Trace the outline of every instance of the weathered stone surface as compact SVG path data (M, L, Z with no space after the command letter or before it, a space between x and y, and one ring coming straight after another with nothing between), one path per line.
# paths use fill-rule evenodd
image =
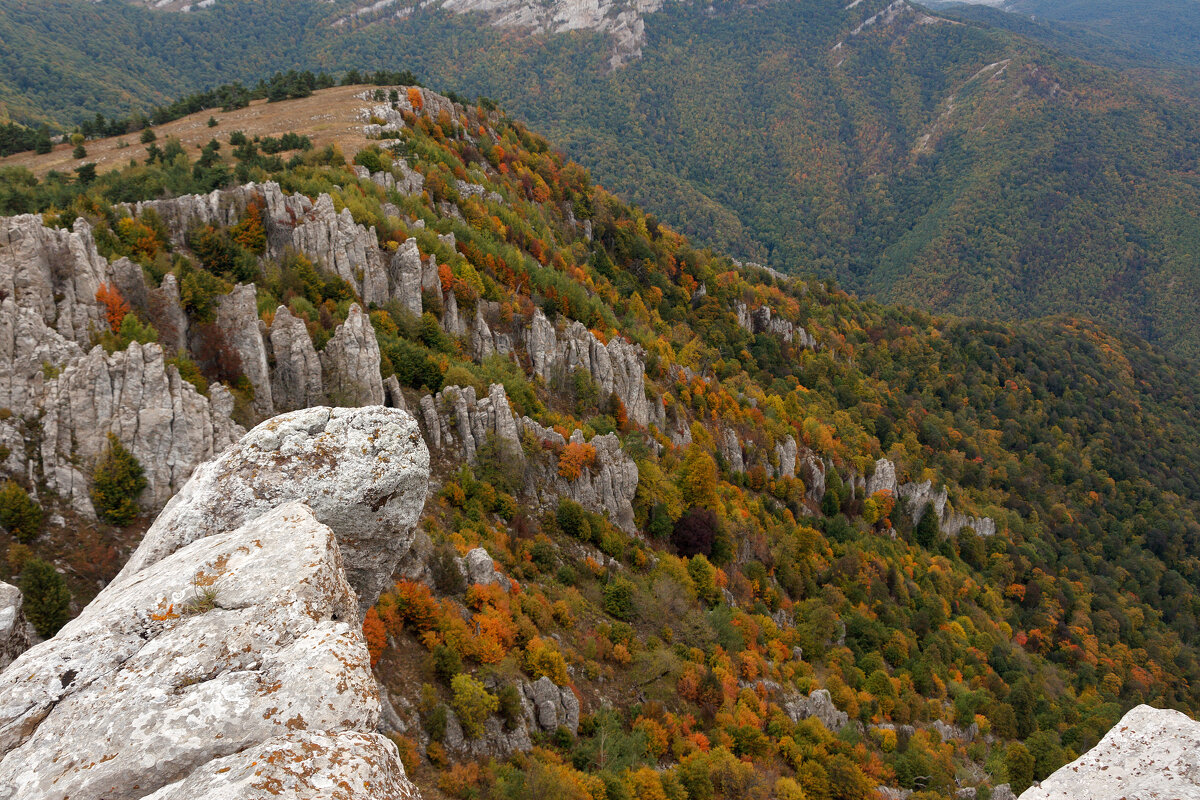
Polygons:
M770 306L762 305L752 309L741 301L734 305L734 310L739 326L753 334L769 334L777 336L787 343L793 343L809 349L817 349L818 345L815 339L804 328L789 321L774 316Z
M789 435L781 442L776 444L775 453L778 463L778 475L782 477L795 477L797 461L799 450L796 440L793 436Z
M241 360L242 372L253 386L254 392L252 408L257 417L264 418L275 413L266 347L259 323L256 287L252 284L239 284L227 295L219 299L216 322L229 344L237 353Z
M269 331L269 341L274 365L271 375L272 397L278 411L294 410L324 404L325 396L321 364L303 320L291 314L285 306L278 306Z
M879 492L883 492L893 497L897 496L898 488L895 464L888 459L882 458L875 462L875 471L866 484L866 493L868 497Z
M1105 800L1200 797L1200 723L1179 712L1140 705L1129 711L1103 738L1097 745L1075 761L1061 768L1036 786L1022 793L1021 800L1074 800L1078 798Z
M415 238L409 238L397 249L391 260L389 268L393 298L418 318L423 312L422 298L422 273L423 265L419 249Z
M28 214L0 219L0 297L13 299L20 308L33 310L47 327L83 347L89 347L94 334L108 328L103 307L94 298L102 285L115 283L111 264L96 251L91 226L80 217L70 231L45 227L39 215Z
M580 708L578 699L569 687L560 687L544 675L533 683L522 685L523 704L527 723L532 730L554 731L562 725L574 732L578 731Z
M933 511L939 520L941 519L948 499L948 490L943 486L938 491L933 490L931 481L924 481L919 483L909 483L901 484L898 488L899 496L905 501L907 509L914 525L918 522L923 514L927 503L932 503Z
M385 399L380 368L381 356L374 330L369 320L357 304L352 304L346 321L338 327L320 355L325 389L331 402L343 406L382 405Z
M30 800L70 797L76 800L156 797L245 797L232 789L268 774L302 787L309 780L335 789L351 776L370 775L373 783L408 797L396 751L367 734L378 725L379 705L366 647L359 629L355 594L346 580L335 535L304 504L288 502L236 529L195 541L136 571L125 571L54 638L24 653L0 678L0 798ZM256 749L310 760L256 765L245 751ZM356 731L368 747L359 759L328 758L330 752L345 753Z
M198 539L232 530L288 501L300 500L312 508L318 519L336 532L351 585L357 591L362 614L372 605L412 540L412 530L423 505L429 470L429 454L413 419L405 412L376 406L352 409L316 407L280 415L257 426L217 459L199 467L181 491L168 503L117 580L125 578Z
M326 268L344 279L358 290L363 301L369 305L386 303L390 298L387 276L375 229L369 229L355 223L350 211L344 208L340 214L336 212L332 199L329 195L323 193L306 213L304 219L294 228L292 240L296 249L321 262Z
M613 433L594 437L587 443L595 447L596 457L594 463L582 470L580 476L573 480L566 480L557 472L557 458L544 458L531 466L527 473L526 491L546 505L556 503L560 497L570 498L590 510L606 515L613 524L628 532L635 531L632 503L638 483L638 472L636 464L620 446L620 441ZM557 432L542 426L528 417L523 417L522 426L527 435L544 444L543 450L550 456L564 447L568 442ZM572 433L571 442L584 442L583 433L578 429Z
M0 670L6 668L12 661L29 647L31 640L31 632L22 610L23 598L21 591L11 584L0 582Z
M157 344L141 345L133 343L124 351L108 355L98 346L85 356L68 364L57 378L47 382L35 404L44 414L41 421L41 457L47 486L72 503L79 511L91 514L88 473L108 447L107 434L111 431L134 455L145 470L148 486L140 498L143 508L159 507L184 484L196 466L218 453L241 435L242 429L231 421L232 399L219 384L210 388L211 400L200 395L192 385L181 379L175 367L166 365L161 347Z
M429 442L435 449L458 448L458 456L473 464L479 450L492 441L501 451L502 457L522 467L525 459L514 414L502 384L492 384L487 397L476 399L474 387L447 386L435 396L427 395L421 398L422 419Z
M178 283L174 274L168 273L164 277L160 286L147 292L147 309L148 319L158 332L158 339L166 351L171 354L186 349L188 338L188 320L181 304Z
M494 561L485 548L478 547L471 550L464 556L463 560L468 579L471 584L491 585L496 584L507 590L510 585L510 580L495 569Z
M737 434L733 429L725 428L722 434L720 445L722 455L730 471L736 473L744 473L745 469L741 444Z
M849 722L849 717L847 713L837 709L833 703L829 691L825 689L816 689L807 697L796 697L786 701L783 706L784 710L793 721L798 721L811 717L816 717L830 731L837 732Z
M941 720L935 720L931 726L939 735L943 741L971 742L978 736L979 730L978 725L974 722L965 728L960 726L951 724Z
M991 796L992 800L1018 800L1008 783L996 785L992 790Z
M623 402L629 421L646 426L651 420L651 409L645 393L644 349L619 338L615 338L606 345L599 340L581 323L572 320L560 335L539 309L534 313L527 339L527 345L535 373L552 385L563 380L575 369L583 369L595 380L603 398L614 392Z
M292 798L319 798L331 800L419 800L420 794L401 770L395 768L399 755L394 743L382 734L351 731L326 732L296 731L269 740L245 751L211 761L194 771L185 779L163 787L144 800L265 800L280 796Z

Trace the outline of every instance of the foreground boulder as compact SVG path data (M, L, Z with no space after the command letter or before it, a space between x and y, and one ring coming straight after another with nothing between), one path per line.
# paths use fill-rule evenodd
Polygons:
M292 502L261 515L233 531L202 538L116 581L52 639L24 653L0 678L0 798L98 800L133 798L259 797L267 787L293 797L415 798L393 744L377 733L379 702L357 616L357 599L344 574L337 538L305 505Z
M1140 705L1128 712L1095 747L1073 762L1059 769L1039 785L1029 789L1020 796L1020 800L1063 800L1081 798L1092 800L1140 800L1144 798L1200 798L1200 723L1179 712Z
M370 604L411 540L413 523L421 510L428 477L428 453L411 417L401 411L376 407L360 409L315 408L278 417L257 427L219 458L202 466L160 516L122 573L52 639L23 652L0 676L0 800L218 800L282 797L345 800L418 800L419 794L406 777L394 743L376 732L382 711L360 622L363 607Z
M423 506L429 470L429 454L413 418L403 411L376 406L358 409L314 407L281 415L258 425L217 459L198 467L183 489L166 505L117 579L117 583L200 538L230 531L288 501L299 500L311 508L318 520L335 531L350 583L358 595L360 617L374 603L412 542L413 528Z

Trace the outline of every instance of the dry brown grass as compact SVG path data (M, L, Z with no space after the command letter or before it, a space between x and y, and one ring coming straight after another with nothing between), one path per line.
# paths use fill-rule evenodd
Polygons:
M354 96L366 90L375 90L374 86L355 85L338 87L317 91L310 97L273 103L262 100L254 101L246 108L224 113L219 110L203 111L154 128L160 148L168 137L177 137L194 158L202 146L214 138L222 143L224 153L228 153L228 137L234 130L241 130L248 136L278 136L289 131L308 136L317 148L336 142L349 159L367 144L357 112L366 104ZM16 154L0 160L0 166L22 166L41 176L52 170L68 173L85 162L95 163L99 173L123 167L132 159L145 161L147 146L140 143L140 132L86 142L87 157L79 160L72 157L73 148L70 144L56 145L52 152L41 155L30 152ZM206 125L209 117L215 117L219 124L211 128Z

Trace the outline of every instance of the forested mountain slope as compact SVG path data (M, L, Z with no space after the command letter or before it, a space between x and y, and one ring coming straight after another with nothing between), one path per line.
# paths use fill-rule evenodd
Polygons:
M144 513L160 507L195 467L272 413L317 404L404 406L415 415L433 460L433 483L413 549L364 626L377 676L390 698L383 719L425 797L870 798L878 785L940 798L1006 783L1019 790L1080 754L1138 702L1200 711L1198 650L1200 382L1188 364L1135 337L1071 316L1024 322L988 322L857 300L831 284L733 264L615 197L524 125L489 107L462 105L419 87L361 87L363 135L381 137L347 164L335 144L317 148L299 135L247 138L219 125L196 159L170 138L130 151L134 165L94 177L1 173L0 218L0 319L5 395L0 427L8 559L43 634L63 623L62 591L86 600L119 568Z
M1179 353L1196 355L1200 339L1189 313L1198 298L1196 153L1200 151L1200 113L1117 72L1067 58L1005 31L933 17L906 2L811 0L765 4L670 5L646 18L642 57L613 70L613 39L594 32L528 35L434 7L334 24L343 9L304 0L223 3L184 14L155 13L123 4L54 0L40 5L0 3L0 33L5 40L10 112L129 109L142 99L296 66L332 69L404 68L468 96L489 95L548 132L610 187L707 243L786 271L835 277L861 293L942 310L1021 319L1068 309L1119 325Z

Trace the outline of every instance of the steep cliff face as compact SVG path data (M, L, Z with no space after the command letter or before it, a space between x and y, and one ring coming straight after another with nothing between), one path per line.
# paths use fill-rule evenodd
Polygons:
M563 380L573 371L578 369L588 373L597 384L603 397L615 393L623 403L629 419L640 425L648 424L659 409L652 408L645 395L644 352L640 347L617 337L607 344L603 343L580 322L572 320L560 333L538 308L531 319L527 343L534 373L553 385Z
M10 448L5 470L52 489L83 514L93 514L88 494L90 470L105 449L109 432L115 434L144 467L149 485L141 500L148 507L157 507L181 487L194 467L237 439L243 431L230 418L234 403L225 388L214 385L208 398L200 394L169 364L160 344L134 345L110 356L91 342L109 328L104 305L95 298L101 286L122 283L143 287L139 268L133 285L125 265L111 264L98 253L88 224L79 219L71 231L45 227L40 217L28 215L0 220L0 407L9 411L0 422L0 437ZM161 300L165 315L178 308L175 284L166 282L158 293L142 294L147 304ZM128 290L137 303L137 289Z
M1020 800L1074 800L1079 797L1097 800L1120 800L1124 798L1200 798L1200 723L1179 712L1139 705L1127 713L1096 746L1075 761L1062 767L1045 780L1020 795Z
M492 384L487 397L477 398L474 388L451 386L434 395L425 395L421 400L421 419L427 439L434 450L451 459L475 463L480 452L488 446L492 456L519 474L525 495L540 505L554 505L562 496L574 500L590 510L607 515L614 524L629 532L634 530L633 502L638 480L637 465L621 448L618 438L611 434L596 436L585 443L583 431L575 430L569 439L527 417L517 417L501 384ZM592 445L596 457L574 478L568 479L559 474L558 456L569 442Z
M263 423L220 459L204 466L164 511L126 569L56 637L24 653L0 678L0 798L134 798L259 797L262 791L299 797L418 798L406 777L394 744L376 732L381 709L360 627L361 606L371 604L396 563L391 553L407 547L424 495L428 457L411 418L401 411L311 409Z

